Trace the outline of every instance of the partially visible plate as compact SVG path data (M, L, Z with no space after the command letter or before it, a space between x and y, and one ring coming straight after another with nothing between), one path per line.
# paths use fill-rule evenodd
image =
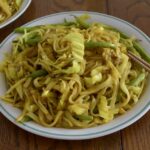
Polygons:
M32 122L23 123L23 124L16 122L16 117L20 114L20 110L16 108L12 107L12 105L6 103L1 100L0 101L0 110L2 114L12 122L21 128L32 133L49 138L64 139L70 140L89 139L106 135L113 133L126 127L130 125L136 121L144 115L150 108L150 78L148 78L147 82L147 86L146 86L142 95L138 103L129 111L123 115L116 118L112 121L106 124L95 127L83 129L75 129L53 128L47 128ZM66 12L54 14L37 19L30 22L25 25L26 26L33 26L43 24L49 24L54 23L63 22L64 18L69 19L73 19L73 15L77 15L75 16L81 15L87 13L91 16L90 22L101 22L115 27L129 35L133 35L142 40L141 44L145 48L148 53L150 53L150 41L149 37L136 27L125 21L115 17L104 14L93 12L77 11L73 11L71 12ZM11 43L13 39L18 35L14 33L12 33L1 43L0 48L0 63L3 59L3 53L5 52L9 52L11 49ZM3 95L7 89L5 79L3 74L0 74L0 95Z
M22 15L26 10L29 6L32 0L23 0L23 1L19 9L16 13L6 20L4 22L0 23L0 29L1 29L14 21Z

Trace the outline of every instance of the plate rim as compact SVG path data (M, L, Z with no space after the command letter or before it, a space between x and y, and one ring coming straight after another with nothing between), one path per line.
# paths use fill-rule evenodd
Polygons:
M5 27L13 22L17 19L26 11L30 4L31 4L32 0L25 0L27 1L23 1L22 6L25 2L26 5L21 9L19 7L19 10L9 18L7 18L9 19L5 21L1 23L0 24L0 29L4 28Z
M113 133L122 129L130 125L135 122L142 117L145 113L149 111L150 107L150 99L147 106L146 104L138 113L137 113L131 118L128 120L112 128L110 128L106 130L94 133L93 132L91 133L75 135L71 134L69 135L53 133L46 132L39 129L38 130L27 125L26 123L20 124L16 122L14 117L5 110L1 104L0 105L0 112L9 120L16 125L25 130L32 133L45 137L59 139L63 139L72 140L72 139L76 140L85 139L89 139L97 137L99 137ZM48 15L35 19L23 25L24 26L30 25L31 24L37 21L54 16L56 16L64 14L64 15L67 14L67 15L72 13L81 14L87 13L95 15L98 15L113 19L117 20L126 24L131 27L144 36L146 40L150 43L150 39L149 38L145 33L135 26L128 22L119 18L109 15L101 13L89 11L69 11L65 12L61 12ZM0 45L0 49L10 37L14 35L14 32L13 32L7 36L2 42ZM67 128L66 131L68 130Z

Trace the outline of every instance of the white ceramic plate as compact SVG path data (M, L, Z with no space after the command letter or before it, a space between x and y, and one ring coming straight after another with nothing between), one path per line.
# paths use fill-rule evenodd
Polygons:
M52 128L46 128L39 125L33 122L30 122L22 124L16 122L15 120L18 115L19 115L20 111L20 110L15 108L8 104L7 104L0 100L0 110L2 114L12 122L23 129L35 134L50 138L63 139L71 140L88 139L102 136L107 135L122 129L130 125L136 121L144 115L150 108L150 79L148 79L146 88L139 102L129 111L125 114L121 116L106 124L95 127L83 129L74 129ZM142 44L145 49L149 52L150 52L150 39L140 30L134 26L129 23L125 21L112 16L107 15L94 12L87 12L75 11L73 12L69 12L59 13L43 17L35 20L25 25L26 26L31 26L43 24L55 23L62 22L64 18L71 19L72 19L72 15L80 15L84 13L86 13L90 14L92 18L90 21L94 21L101 22L111 25L130 35L135 35L137 38L142 40ZM0 62L3 58L2 52L10 51L11 45L12 40L17 36L16 34L12 33L4 40L0 46ZM0 74L0 95L3 95L6 90L6 85L3 74Z
M12 16L5 21L1 23L0 24L0 29L1 29L14 21L24 13L29 6L31 2L31 0L23 0L22 4L17 12Z

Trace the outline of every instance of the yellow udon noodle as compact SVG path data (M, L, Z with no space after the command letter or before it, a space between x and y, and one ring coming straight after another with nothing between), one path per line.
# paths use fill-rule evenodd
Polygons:
M13 15L15 12L16 14L16 10L17 12L22 2L22 0L0 0L0 23L3 22Z
M1 97L4 100L11 103L16 107L20 108L22 111L21 115L17 118L17 121L26 121L27 117L44 126L49 127L80 128L84 128L94 126L108 122L114 119L114 117L124 113L134 105L138 100L144 86L145 78L139 85L131 85L129 81L136 79L140 73L146 74L146 71L131 61L127 55L127 47L120 42L120 35L116 32L106 30L99 24L93 24L87 29L81 29L76 27L59 25L57 26L52 26L48 28L44 27L34 31L42 36L42 41L35 45L25 46L23 44L23 39L28 33L24 33L13 46L12 53L7 55L2 65L1 69L5 74L9 88L5 95ZM89 40L98 41L103 41L110 42L116 45L116 49L106 48L95 48L89 49L84 47L84 42ZM40 67L48 72L48 74L40 77L33 78L29 75ZM17 50L20 46L23 50L19 52Z

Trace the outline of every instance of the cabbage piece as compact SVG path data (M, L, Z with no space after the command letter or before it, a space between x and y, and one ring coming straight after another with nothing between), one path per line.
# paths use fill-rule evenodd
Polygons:
M68 36L67 34L65 38L70 42L71 42L71 51L73 56L76 61L81 62L83 61L84 51L84 38L82 34L73 32L71 33L68 34Z
M63 72L67 74L72 74L81 72L80 71L80 64L75 60L71 63L73 63L73 65L67 69L64 69Z
M130 82L130 85L135 86L139 86L143 80L144 80L146 76L145 73L141 73L136 77L138 78L136 78Z
M118 113L119 109L116 108L112 109L109 107L108 102L105 96L101 96L98 104L98 109L100 117L102 117L104 120L104 122L110 122L108 121L113 120L114 116L114 115Z
M91 71L91 77L86 77L84 78L87 85L87 86L92 85L96 83L101 81L102 79L102 75L100 71L102 70L102 67L97 67Z
M73 104L69 106L68 107L68 108L71 113L75 113L77 115L81 115L88 111L89 107L89 103L85 103L87 104Z
M65 39L71 43L71 51L73 59L74 59L72 63L72 66L67 69L62 70L64 71L64 72L69 74L76 73L80 73L82 70L83 65L82 65L84 61L84 38L82 34L73 32L68 34L67 34L65 38Z

